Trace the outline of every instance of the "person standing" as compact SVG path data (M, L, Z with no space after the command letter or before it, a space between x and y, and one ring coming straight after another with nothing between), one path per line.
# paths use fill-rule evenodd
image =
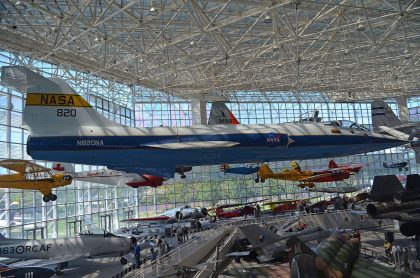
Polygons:
M140 256L141 250L140 245L138 243L137 239L135 237L131 237L131 244L130 248L132 251L134 255L135 261L135 266L136 268L140 268L141 264Z

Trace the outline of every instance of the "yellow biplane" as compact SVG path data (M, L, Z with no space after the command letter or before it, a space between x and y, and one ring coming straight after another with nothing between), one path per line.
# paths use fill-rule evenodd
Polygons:
M52 188L54 188L68 185L72 183L72 177L69 175L57 173L49 168L25 160L11 159L7 159L0 161L0 167L2 167L16 172L18 173L12 174L0 175L0 188L10 188L30 190L39 190L43 195L43 202L55 201L58 197L52 193Z

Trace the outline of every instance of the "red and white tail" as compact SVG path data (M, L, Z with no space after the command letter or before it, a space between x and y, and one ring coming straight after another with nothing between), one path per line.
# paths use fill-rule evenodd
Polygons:
M339 166L338 165L334 160L330 160L329 163L328 167L331 168L338 168Z
M213 102L212 105L209 117L208 124L209 125L229 124L227 125L235 124L240 124L239 122L233 114L226 105L225 103L221 102Z
M54 163L51 169L52 169L57 172L70 173L75 173L75 170L73 165L69 163L65 163L55 162Z

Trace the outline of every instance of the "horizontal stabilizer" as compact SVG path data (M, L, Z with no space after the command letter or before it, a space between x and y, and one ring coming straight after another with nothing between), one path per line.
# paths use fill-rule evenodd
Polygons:
M281 240L281 237L276 234L275 233L264 228L256 224L250 224L252 225L248 225L240 227L241 230L245 236L250 242L254 248L267 246L272 244Z
M386 133L399 139L404 140L406 140L408 144L410 139L410 135L397 130L386 126L378 126L377 128L378 132L382 133Z
M396 192L405 190L401 183L395 175L385 175L383 176L375 176L370 194L370 198L372 201L379 202L393 201L393 197Z
M198 141L194 142L187 142L169 143L157 144L145 145L149 147L168 149L189 149L210 148L220 148L231 147L239 144L238 142L224 141Z

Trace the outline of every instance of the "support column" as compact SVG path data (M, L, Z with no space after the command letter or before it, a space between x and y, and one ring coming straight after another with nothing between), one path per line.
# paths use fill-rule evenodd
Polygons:
M395 98L399 109L399 117L402 122L407 122L408 120L409 115L409 111L407 105L407 99L408 98L400 96L402 97L397 97Z
M192 118L192 125L206 125L207 123L206 103L204 100L196 99L192 98L191 100Z

